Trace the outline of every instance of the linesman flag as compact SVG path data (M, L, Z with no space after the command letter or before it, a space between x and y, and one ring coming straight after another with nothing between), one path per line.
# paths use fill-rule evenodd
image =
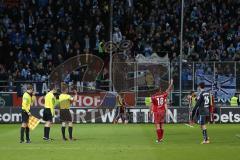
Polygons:
M40 122L40 119L37 118L33 116L30 116L29 119L28 123L28 127L32 130L34 130Z

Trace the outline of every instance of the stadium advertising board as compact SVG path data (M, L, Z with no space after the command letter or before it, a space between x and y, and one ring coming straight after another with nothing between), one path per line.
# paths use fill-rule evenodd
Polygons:
M71 108L71 112L75 123L111 123L116 113L116 109L106 108L102 108L94 109L89 107L87 108ZM216 123L240 123L240 108L220 108L216 110L214 117ZM148 108L128 108L127 111L128 123L153 123L153 118L150 113ZM189 111L187 107L183 108L169 108L168 112L168 116L166 116L166 123L187 123L189 119ZM0 123L17 123L21 122L21 115L20 108L9 108L5 107L0 110ZM34 116L41 118L43 114L43 108L37 107L39 108L32 108L31 111ZM60 110L56 109L56 115L54 119L55 124L60 122L59 117L59 111Z
M33 85L34 91L37 93L35 94L41 96L44 95L48 90L48 86L46 82L34 82L30 83ZM26 83L22 82L15 82L16 88L18 95L18 96L22 96L24 92L25 91L28 84L26 81Z
M12 97L12 93L6 93L2 92L1 94L0 92L0 107L8 106L12 106L13 104L12 100L13 102Z
M73 103L71 107L77 107L75 108L84 107L98 107L100 106L111 107L113 108L116 104L116 99L115 95L112 94L107 92L91 93L86 93L82 92L84 93L78 93L77 100L77 101ZM123 95L124 99L128 106L135 106L135 96L133 92L124 92ZM11 99L12 104L8 106L20 107L22 102L22 97L18 96L17 93L13 93L9 96L12 96L12 101ZM44 105L44 96L37 96L35 101L34 106L43 107Z
M217 108L215 115L214 113L214 118L216 122L222 121L220 122L223 123L240 123L240 108L230 107L224 107L220 108Z

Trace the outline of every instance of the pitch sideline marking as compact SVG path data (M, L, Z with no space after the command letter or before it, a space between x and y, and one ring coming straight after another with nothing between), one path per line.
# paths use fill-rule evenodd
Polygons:
M236 134L236 137L240 138L240 134Z
M185 124L185 125L191 128L193 128L195 127L186 123Z

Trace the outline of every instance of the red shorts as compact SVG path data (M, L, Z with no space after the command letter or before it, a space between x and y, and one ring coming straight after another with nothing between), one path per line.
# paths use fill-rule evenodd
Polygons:
M154 112L154 123L159 124L160 123L164 123L165 117L165 111L157 111L159 112Z

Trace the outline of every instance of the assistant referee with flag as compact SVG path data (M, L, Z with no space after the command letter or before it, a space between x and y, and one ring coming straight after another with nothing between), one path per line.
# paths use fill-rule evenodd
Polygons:
M22 121L20 133L20 143L23 143L24 141L24 131L26 135L26 143L31 143L29 133L30 131L28 126L29 116L31 116L30 109L30 108L33 104L36 98L34 94L32 85L27 85L27 89L25 93L23 94L22 101L22 114L21 112L22 116Z

